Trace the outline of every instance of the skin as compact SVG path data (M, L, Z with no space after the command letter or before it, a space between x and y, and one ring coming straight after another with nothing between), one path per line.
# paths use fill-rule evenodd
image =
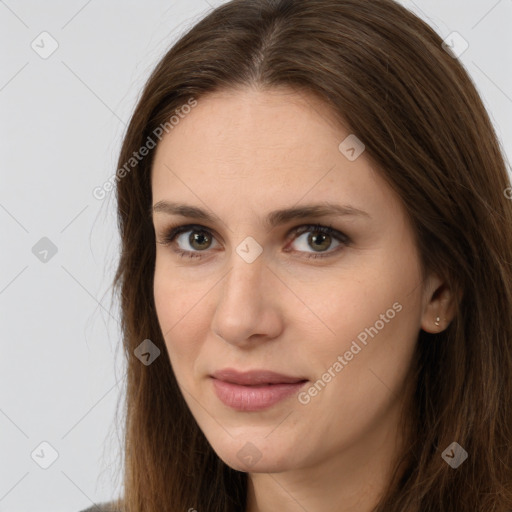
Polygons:
M248 472L248 512L323 510L370 512L383 491L403 442L398 432L400 408L405 401L408 371L420 328L433 333L444 330L453 317L452 293L441 279L433 274L422 281L413 232L399 197L384 182L365 153L351 162L337 147L351 133L337 124L328 107L311 95L286 89L248 89L218 92L205 97L159 142L151 176L153 203L172 201L207 209L222 219L212 223L156 211L153 218L157 243L154 286L156 310L173 369L188 406L217 455L232 468ZM263 411L242 412L229 408L217 398L209 374L228 366L243 370L262 368L309 379L309 388L344 354L364 329L374 325L397 302L403 307L378 332L344 367L305 405L294 395ZM370 217L295 218L270 230L262 222L271 210L324 202L351 205L367 212ZM345 247L329 236L320 250L327 257L309 260L306 256L320 253L308 239L315 229L293 236L293 228L314 223L331 226L352 239ZM190 231L177 236L173 245L163 245L165 230L173 224L199 224L208 230L211 239L190 245ZM250 264L235 249L250 235L264 251ZM260 458L250 465L236 455L249 441ZM202 259L181 258L172 247L199 253ZM442 318L439 326L433 324L437 315Z

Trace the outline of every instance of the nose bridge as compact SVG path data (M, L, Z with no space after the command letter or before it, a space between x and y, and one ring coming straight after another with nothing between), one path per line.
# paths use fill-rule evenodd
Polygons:
M238 236L238 243L232 247L229 262L231 269L226 279L224 293L228 299L235 298L240 294L242 299L247 297L247 292L257 287L259 282L265 273L265 266L263 248L252 236L247 236L243 237L243 231L247 235L247 222L243 222L237 226L235 230Z
M265 271L263 259L261 255L252 262L248 262L235 251L233 252L230 264L231 269L226 278L222 287L222 296L220 300L219 306L229 306L236 305L238 310L245 308L254 308L259 301L260 288L262 288L263 280L268 278Z

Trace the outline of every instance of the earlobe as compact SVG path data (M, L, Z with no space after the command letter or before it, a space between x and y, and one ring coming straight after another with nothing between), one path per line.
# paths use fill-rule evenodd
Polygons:
M421 327L424 331L432 333L437 333L441 332L447 328L455 315L457 303L460 297L456 297L454 291L449 287L447 283L442 281L439 277L435 276L430 279L425 289L425 304L421 323Z

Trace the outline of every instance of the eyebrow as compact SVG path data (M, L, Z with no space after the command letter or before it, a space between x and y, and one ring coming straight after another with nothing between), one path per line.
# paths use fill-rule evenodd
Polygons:
M266 226L272 228L295 219L323 217L331 215L336 216L342 216L365 217L371 220L371 216L366 212L349 205L340 205L327 202L319 204L315 204L276 210L269 213L264 221ZM178 215L203 221L212 223L217 222L222 222L218 216L200 208L193 206L163 200L156 203L150 210L149 214L156 213L164 213L170 215Z

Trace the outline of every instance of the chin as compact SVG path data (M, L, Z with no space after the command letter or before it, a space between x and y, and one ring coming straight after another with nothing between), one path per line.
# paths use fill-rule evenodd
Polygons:
M250 433L242 434L232 437L227 434L222 440L217 439L212 441L208 440L216 453L221 460L230 467L238 471L256 473L276 473L289 470L295 465L291 454L297 451L291 446L284 446L282 440L277 437L273 440L264 437L268 435L268 428L267 431L260 436L256 437Z

